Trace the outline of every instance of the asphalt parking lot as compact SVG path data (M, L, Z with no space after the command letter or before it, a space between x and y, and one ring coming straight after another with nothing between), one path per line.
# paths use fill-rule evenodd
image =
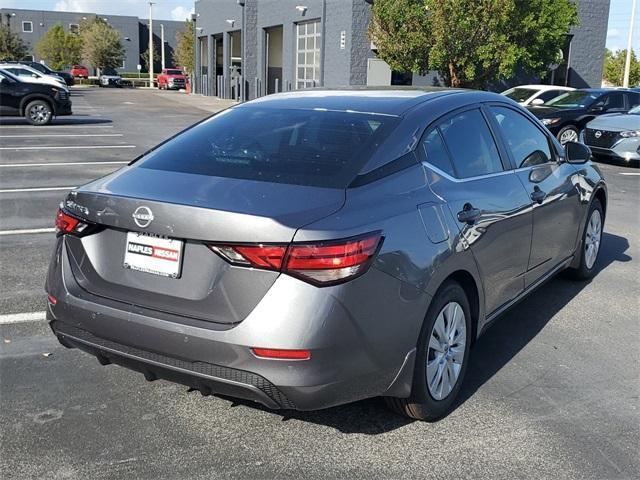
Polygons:
M141 90L105 90L93 88L73 90L74 116L57 119L51 127L31 127L18 118L0 121L0 436L0 478L156 478L515 478L594 479L637 478L640 474L640 301L638 295L640 284L640 170L602 163L609 187L609 205L597 277L589 283L576 283L561 276L552 280L499 320L476 344L458 407L450 416L434 424L409 421L388 411L378 398L318 412L270 411L250 403L190 392L184 387L160 381L147 384L141 375L115 366L101 367L92 356L60 346L41 317L45 306L43 284L54 237L52 225L57 205L69 189L115 170L150 147L225 105L181 97L179 93Z

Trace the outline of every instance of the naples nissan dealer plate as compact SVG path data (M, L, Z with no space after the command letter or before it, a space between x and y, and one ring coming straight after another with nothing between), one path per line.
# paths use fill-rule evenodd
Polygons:
M124 261L124 267L130 269L152 274L173 278L178 278L180 275L183 242L179 240L169 238L134 232L129 232L127 235L126 247Z

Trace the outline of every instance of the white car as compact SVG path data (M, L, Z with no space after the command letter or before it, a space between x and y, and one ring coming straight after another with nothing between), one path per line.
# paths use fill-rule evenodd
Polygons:
M504 95L519 103L524 106L533 105L541 105L569 91L575 90L574 88L554 85L523 85L508 89L501 94Z
M10 63L11 64L0 64L0 68L4 69L18 77L22 80L29 83L42 83L49 84L56 87L64 89L68 94L69 90L68 87L64 81L58 77L53 77L55 76L45 74L27 65Z

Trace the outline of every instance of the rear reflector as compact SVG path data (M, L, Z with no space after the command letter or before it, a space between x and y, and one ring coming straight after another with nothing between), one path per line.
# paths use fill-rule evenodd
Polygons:
M47 297L48 302L53 306L55 306L57 303L57 298L50 294Z
M230 263L237 265L279 271L297 277L314 284L324 286L339 283L365 273L381 244L382 237L380 231L362 236L336 241L328 241L313 243L293 243L289 245L209 245L210 249L217 253Z
M300 360L308 360L311 358L311 354L310 350L287 350L275 349L257 348L253 347L255 348L251 348L252 352L257 356L262 358L277 359Z

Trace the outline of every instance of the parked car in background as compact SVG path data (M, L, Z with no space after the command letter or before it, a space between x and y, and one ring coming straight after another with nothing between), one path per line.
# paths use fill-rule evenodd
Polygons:
M508 89L501 94L504 95L519 103L524 106L533 105L541 105L569 91L575 90L574 88L561 86L549 85L523 85Z
M0 116L24 116L29 123L37 126L50 124L54 116L72 115L72 103L67 89L60 86L53 86L49 84L27 82L5 70L0 68Z
M17 63L29 66L43 73L48 75L57 76L66 83L67 86L73 86L75 82L73 76L67 72L57 71L53 70L46 65L42 63L33 61L25 61L17 61L5 62L8 63Z
M439 89L413 90L344 89L275 94L232 107L176 135L118 171L69 192L56 216L57 236L46 283L48 321L63 346L80 348L96 356L103 365L115 363L144 373L146 380L162 378L184 383L206 394L217 393L252 400L273 408L312 410L384 395L394 410L413 419L436 420L451 410L462 385L472 343L501 314L555 274L568 268L580 280L594 277L607 205L606 185L584 144L569 142L564 149L534 116L504 96L487 92Z
M81 65L73 65L69 73L75 78L79 78L88 79L89 75L89 71L85 66Z
M556 137L563 144L578 141L581 130L592 120L596 117L608 113L625 113L640 104L640 93L627 89L581 89L565 93L541 106L531 106L527 107Z
M68 91L68 88L66 84L60 77L46 74L43 73L26 65L9 63L1 63L0 67L16 76L20 77L21 80L32 83L43 83L62 88Z
M594 155L600 155L637 163L640 159L640 105L631 110L626 114L609 114L598 117L587 124L581 136L581 140L590 147Z
M99 87L122 87L122 78L116 70L112 68L105 68L100 72L99 81Z
M157 77L158 89L186 89L187 78L184 73L183 70L174 68L168 68L163 70Z

